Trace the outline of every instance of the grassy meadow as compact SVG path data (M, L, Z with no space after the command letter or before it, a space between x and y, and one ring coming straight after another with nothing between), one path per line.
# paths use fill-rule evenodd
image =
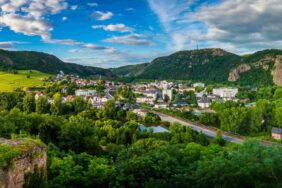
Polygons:
M37 87L43 86L44 80L43 82L43 78L47 78L52 75L44 73L43 73L39 71L33 70L32 71L28 70L18 70L16 74L4 72L0 72L0 92L7 92L12 91L18 88Z

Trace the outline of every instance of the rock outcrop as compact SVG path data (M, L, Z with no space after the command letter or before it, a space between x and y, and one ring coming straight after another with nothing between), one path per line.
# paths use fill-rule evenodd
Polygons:
M25 180L25 174L29 172L29 173L33 173L35 168L38 168L44 174L46 174L46 148L44 144L39 144L35 141L30 139L20 139L12 140L0 139L0 153L1 161L0 166L1 164L0 175L0 188L20 188L24 186Z
M232 82L233 82L237 81L240 77L240 74L248 71L251 70L251 66L247 64L243 64L241 65L240 65L236 68L232 70L229 74L228 80Z
M282 86L282 56L277 56L275 60L275 62L272 72L273 77L273 81L276 85L281 86Z

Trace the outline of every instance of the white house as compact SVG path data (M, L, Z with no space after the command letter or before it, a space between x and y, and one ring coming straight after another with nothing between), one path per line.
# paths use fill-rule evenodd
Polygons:
M162 96L164 100L166 95L167 97L168 95L169 100L172 100L173 94L173 90L172 89L164 88L162 91Z
M206 97L203 97L197 101L199 107L203 109L208 108L209 108L211 104L210 100Z
M154 98L152 97L137 97L136 100L137 103L144 103L153 104L154 102Z
M196 92L195 94L197 99L198 98L202 98L205 94L206 96L206 92L202 91L200 92Z
M97 93L96 92L95 90L86 90L78 89L80 90L76 90L75 93L76 96L93 96Z
M157 103L159 104L155 104L154 107L155 108L157 109L166 108L168 107L168 104L166 103Z
M218 96L222 98L230 99L235 98L237 93L238 93L238 88L216 88L212 90L213 94L213 95Z
M200 82L196 83L194 83L193 86L194 88L199 87L200 87L204 88L205 86L205 84Z

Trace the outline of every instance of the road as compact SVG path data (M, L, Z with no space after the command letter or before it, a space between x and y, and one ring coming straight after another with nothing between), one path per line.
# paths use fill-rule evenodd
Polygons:
M196 125L194 123L178 118L165 114L159 112L153 111L153 113L158 114L164 122L165 121L172 123L175 122L182 124L184 126L188 126L190 127L194 130L198 132L201 132L207 136L213 138L216 136L216 130L214 130L210 128L202 126ZM238 136L239 137L225 134L223 131L222 135L223 139L224 139L231 142L238 144L240 144L244 143L245 139Z

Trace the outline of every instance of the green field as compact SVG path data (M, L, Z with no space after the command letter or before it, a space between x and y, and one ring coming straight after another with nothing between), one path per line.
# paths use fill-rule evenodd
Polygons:
M18 88L22 88L42 86L44 82L42 79L43 78L47 78L52 75L44 73L34 70L31 71L27 70L19 70L17 74L8 73L4 72L0 72L0 92L5 92L12 91Z

